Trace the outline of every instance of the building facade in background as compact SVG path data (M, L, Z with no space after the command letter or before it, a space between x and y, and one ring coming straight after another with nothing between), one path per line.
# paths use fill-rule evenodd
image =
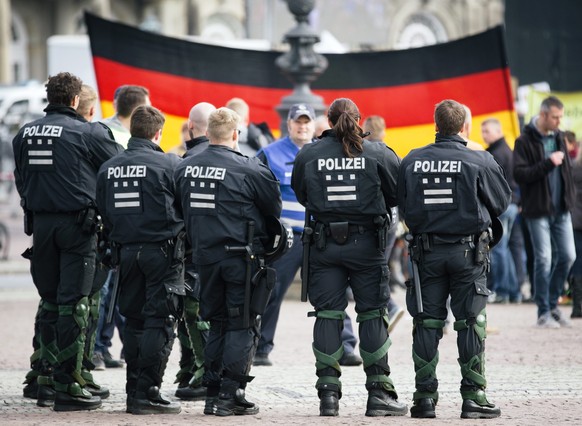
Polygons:
M33 79L43 81L47 76L47 39L54 35L84 34L83 10L87 10L106 18L176 37L193 36L198 40L210 40L215 42L251 39L262 40L268 49L284 50L283 35L295 25L285 0L76 0L0 0L0 84L10 84ZM504 12L504 0L316 0L316 6L309 19L315 29L322 34L323 51L345 51L403 49L444 42L480 32L503 22Z

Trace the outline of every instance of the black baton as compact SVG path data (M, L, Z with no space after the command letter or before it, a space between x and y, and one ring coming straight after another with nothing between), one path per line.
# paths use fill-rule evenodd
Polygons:
M417 306L418 314L423 313L423 305L421 287L418 265L417 255L421 254L417 251L421 249L419 247L416 243L416 240L412 234L406 234L405 239L408 243L409 247L409 257L412 264L412 269L413 281L415 293L415 297Z
M301 289L301 301L305 303L308 299L309 269L309 262L310 248L313 231L310 221L311 222L310 213L306 206L305 215L305 220L303 232L302 236L303 252L302 262L301 277L302 282Z
M112 292L109 308L107 313L106 322L108 324L112 322L113 317L117 302L119 290L120 271L119 264L115 269L111 269L110 272L113 276L113 286L111 290Z
M252 268L253 266L254 254L252 250L252 245L254 237L255 221L249 221L247 225L247 246L232 246L226 245L225 248L227 252L244 252L246 257L246 263L245 290L243 312L243 327L248 328L250 325L250 310L251 288Z

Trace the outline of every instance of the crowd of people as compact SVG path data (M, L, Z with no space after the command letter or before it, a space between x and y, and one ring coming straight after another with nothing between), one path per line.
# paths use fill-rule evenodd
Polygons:
M530 296L537 305L537 327L555 329L572 325L558 305L567 288L573 303L572 318L582 318L582 204L582 160L575 134L559 130L564 107L557 97L548 97L510 149L499 120L491 116L480 123L485 148L469 139L472 118L469 107L449 98L438 103L434 111L436 138L400 159L386 142L384 117L362 117L358 106L348 98L335 98L324 116L317 117L311 105L295 104L288 110L286 133L276 141L267 127L251 123L248 103L235 97L219 107L206 102L196 103L188 113L180 156L160 148L165 120L144 86L123 85L114 92L114 116L94 122L96 92L74 75L64 72L48 78L46 116L23 126L14 138L15 178L25 215L25 232L33 237L33 246L26 251L33 280L41 299L35 320L31 369L25 377L24 396L56 411L95 410L111 392L94 380L91 370L125 367L128 414L179 414L180 402L163 396L161 389L168 359L177 336L181 353L175 396L183 401L203 400L206 416L255 415L260 408L246 396L252 366L270 366L280 309L289 288L301 270L302 294L314 308L313 348L320 416L338 416L342 389L342 367L363 365L368 395L365 416L404 416L410 409L399 401L389 363L390 333L405 311L390 298L393 285L406 286L406 309L413 320L413 357L416 389L409 415L416 418L436 418L438 346L452 314L457 338L461 376L462 418L496 418L502 410L487 399L484 356L487 325L486 303L522 303L524 281L531 281ZM124 346L118 360L109 351L115 327ZM360 341L345 310L350 299L354 301Z

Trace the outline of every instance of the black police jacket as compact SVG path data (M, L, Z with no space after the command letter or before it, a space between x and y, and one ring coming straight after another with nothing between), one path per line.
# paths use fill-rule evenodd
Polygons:
M344 221L360 225L371 225L375 216L389 214L391 207L396 206L396 182L400 164L400 160L393 150L384 144L363 140L363 153L353 158L347 158L343 152L341 143L331 129L322 133L322 138L310 144L304 145L296 157L292 175L291 185L300 203L308 207L312 216L324 223Z
M46 116L23 126L12 141L15 161L15 181L19 194L25 201L27 210L35 212L75 212L95 204L96 174L102 164L115 155L122 152L123 148L108 136L106 131L92 123L81 120L73 108L62 105L49 105L45 110Z
M103 217L110 240L122 244L141 242L158 242L176 237L183 228L183 222L179 206L175 196L174 170L181 161L177 155L164 153L160 147L149 140L132 137L128 142L127 150L103 164L98 173L97 192L97 201L99 210Z
M491 226L492 217L497 217L507 209L511 195L511 190L505 178L503 169L487 151L473 151L466 147L466 142L459 136L442 136L437 133L435 143L411 151L402 161L398 179L398 204L401 217L413 234L426 233L461 235L475 235Z
M201 152L207 148L209 144L209 139L205 136L200 136L187 141L186 141L185 145L187 150L182 157L184 158L192 156L197 154Z
M210 144L207 149L196 155L184 159L177 169L175 175L177 190L181 201L186 228L193 248L193 262L198 265L214 263L229 256L240 256L241 253L227 252L224 246L243 246L247 244L247 223L252 220L255 224L253 248L259 254L263 249L261 242L268 240L265 223L265 216L280 217L282 204L279 182L270 170L256 158L250 158L225 146Z

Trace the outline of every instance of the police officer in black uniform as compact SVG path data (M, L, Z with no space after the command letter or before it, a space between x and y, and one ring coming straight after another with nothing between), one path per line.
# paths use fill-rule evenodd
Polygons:
M446 301L450 294L452 312L455 317L454 329L458 332L457 341L462 378L460 390L463 400L461 418L492 418L500 416L500 409L488 401L484 392L486 385L484 373L484 341L486 334L486 304L489 291L486 284L492 221L507 209L511 193L502 169L488 152L468 149L465 141L459 134L465 120L465 108L455 100L445 100L437 104L434 115L437 133L435 143L410 152L402 162L398 180L398 204L402 217L414 238L411 242L411 258L418 270L420 294L415 286L410 286L407 293L407 308L414 320L413 339L413 358L416 374L416 390L410 416L418 418L434 418L438 398L436 368L438 361L438 342L442 338L447 312ZM416 300L419 295L422 302Z
M193 247L193 263L197 265L201 283L200 314L203 320L210 322L209 336L205 348L205 369L203 382L207 389L207 397L204 413L220 416L255 414L259 411L258 406L246 400L244 389L252 378L249 374L259 335L256 314L245 304L247 281L257 268L257 260L263 250L262 242L267 238L266 217L271 216L278 218L281 212L281 196L278 182L270 170L255 158L248 158L237 151L239 115L228 108L220 108L209 115L208 134L211 143L206 150L199 154L185 159L176 171L176 184L181 198L187 232Z
M320 140L304 146L296 157L291 184L299 202L309 210L314 230L309 259L309 299L316 311L310 314L316 317L313 348L315 355L318 380L316 386L320 400L320 416L337 416L341 394L341 369L338 363L343 354L341 331L347 305L346 290L348 285L352 288L359 325L360 349L367 377L366 386L369 393L366 416L398 416L407 414L407 405L397 402L397 394L391 379L387 353L389 346L387 303L389 299L389 271L384 254L390 207L396 206L396 180L400 161L394 152L385 145L363 140L363 131L359 125L360 115L358 108L350 99L341 98L335 100L329 108L328 117L332 129L323 132Z
M83 375L82 364L89 305L88 296L92 286L95 269L97 213L95 202L96 174L102 163L121 151L121 147L111 140L102 129L80 120L76 112L82 85L81 79L69 73L60 73L50 78L46 84L48 104L45 117L25 125L14 138L13 145L16 167L15 172L16 184L26 213L25 233L33 235L33 248L31 256L31 271L41 299L38 317L40 344L38 405L49 405L54 397L54 411L92 410L101 406L101 398L92 394L101 394L104 398L110 393L104 388L89 386ZM54 385L56 396L50 389Z
M179 362L180 369L177 374L175 383L179 383L175 394L178 398L189 401L205 399L206 395L206 389L202 384L204 369L204 348L207 338L209 325L207 321L202 321L199 315L200 307L200 281L196 266L192 261L192 252L191 245L187 242L185 260L185 284L186 296L184 300L184 316L178 325L178 337L181 349L181 356ZM198 154L207 148L209 144L209 140L206 134L209 114L217 109L211 103L201 102L193 106L190 111L187 126L190 139L185 142L187 150L183 158Z
M180 403L167 401L159 392L168 358L173 344L176 321L182 314L184 287L183 277L184 235L182 217L175 198L174 171L180 160L175 154L165 154L159 146L165 119L158 109L144 105L135 109L131 117L130 131L132 136L129 140L127 150L104 164L98 173L97 201L112 243L112 255L114 259L119 257L120 283L119 304L121 314L125 316L124 344L127 368L126 375L127 411L134 414L165 414L180 413Z
M82 363L81 374L86 383L85 388L94 395L106 399L109 395L109 391L106 387L98 385L90 372L95 366L91 361L95 339L95 334L99 313L99 291L104 281L101 260L103 251L98 248L97 252L95 276L88 297L88 307L89 311L87 320L84 355ZM44 303L40 302L35 320L35 334L33 338L33 347L34 351L31 357L31 369L26 375L23 396L27 398L37 399L37 406L51 406L54 402L54 388L50 386L42 386L40 397L38 391L38 378L41 374L40 370L41 362L41 350L40 345L41 339L39 327L39 316L42 312ZM77 119L86 123L91 121L95 113L95 104L97 97L97 92L90 86L83 83L79 98L77 110ZM113 136L108 127L101 123L92 123L90 127L90 133L94 133L94 137L99 140L113 140ZM98 238L100 234L98 229Z

